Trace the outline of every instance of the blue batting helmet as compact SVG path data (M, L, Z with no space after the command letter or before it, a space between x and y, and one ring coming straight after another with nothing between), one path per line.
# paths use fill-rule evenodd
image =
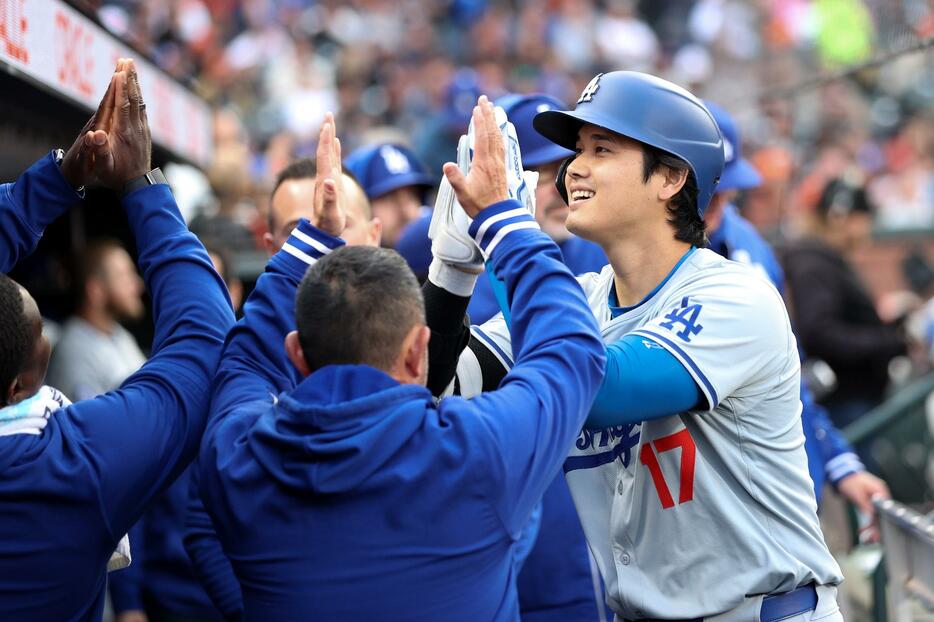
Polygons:
M723 108L708 100L704 100L704 103L713 116L720 130L723 142L725 161L723 172L717 190L721 192L732 190L743 190L758 187L762 182L762 177L748 160L742 157L740 135L735 123L731 116Z
M573 111L546 111L535 116L534 128L553 142L570 149L575 148L579 130L584 124L592 124L665 151L686 161L694 175L698 187L697 208L701 217L713 195L724 167L723 143L717 124L710 113L696 97L681 87L652 75L629 71L617 71L595 76L583 91ZM564 184L563 176L558 181L560 192Z
M409 186L417 186L426 191L434 185L433 179L424 166L411 149L397 144L381 144L359 148L345 158L344 165L359 182L368 197L372 200L397 189Z
M510 120L514 124L522 157L523 168L533 168L546 164L563 160L574 153L552 142L537 132L533 126L533 118L541 112L564 109L566 105L551 96L540 94L523 95L517 94L507 94L497 99L495 104L503 108Z

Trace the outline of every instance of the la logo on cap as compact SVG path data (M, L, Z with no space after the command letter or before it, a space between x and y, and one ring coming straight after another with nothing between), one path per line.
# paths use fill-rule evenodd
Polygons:
M380 148L380 155L383 159L386 169L392 174L403 174L411 171L411 166L407 157L397 149L391 146L387 145Z
M577 103L578 104L585 102L590 102L599 88L600 80L604 74L600 73L595 76L588 84L583 91Z

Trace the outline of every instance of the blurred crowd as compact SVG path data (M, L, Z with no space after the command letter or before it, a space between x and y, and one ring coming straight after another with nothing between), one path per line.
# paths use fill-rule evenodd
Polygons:
M336 111L346 151L381 139L410 144L437 177L479 93L543 92L571 102L596 72L618 69L643 70L665 77L725 106L743 127L748 153L768 181L749 201L747 216L768 234L816 207L821 187L830 179L845 175L869 186L878 224L886 228L913 228L934 225L934 76L931 52L909 55L844 80L804 89L801 83L903 48L934 34L934 5L928 0L669 0L549 0L501 2L490 0L323 0L173 0L159 3L136 0L102 0L96 10L105 27L150 53L163 69L189 85L217 107L216 156L208 175L212 191L194 195L191 210L229 214L250 228L263 227L269 185L292 157L311 154L323 112Z

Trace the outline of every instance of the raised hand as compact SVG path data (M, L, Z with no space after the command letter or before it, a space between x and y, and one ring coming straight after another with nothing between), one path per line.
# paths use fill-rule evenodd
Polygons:
M336 237L341 235L346 225L346 213L342 179L341 158L341 145L337 136L333 113L327 113L320 131L316 157L316 168L315 193L313 210L314 220L313 224L324 232Z
M94 166L95 172L102 183L119 193L128 181L146 174L151 170L151 157L152 145L150 128L134 62L131 58L125 62L123 70L115 73L114 90L114 109L112 125L108 137L109 152L95 158Z
M74 142L67 151L61 163L61 171L66 180L74 187L94 185L100 183L94 171L95 158L109 158L108 134L110 131L114 110L115 97L114 92L117 73L124 71L126 59L119 59L111 80L98 108L82 129Z
M446 178L453 188L458 201L468 215L473 218L483 209L488 206L510 198L507 181L507 173L505 161L505 147L501 131L497 123L493 106L486 96L481 96L473 112L472 121L475 128L475 138L474 153L469 172L465 175L455 163L446 163L443 169Z

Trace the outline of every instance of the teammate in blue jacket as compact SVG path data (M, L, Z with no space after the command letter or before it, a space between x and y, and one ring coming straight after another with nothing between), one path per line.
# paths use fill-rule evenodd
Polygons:
M708 228L709 248L728 258L753 267L771 280L780 293L784 291L784 273L772 249L751 223L742 216L732 201L738 192L758 187L763 180L755 168L742 156L740 135L734 121L724 109L712 102L705 102L719 126L724 143L725 167L717 190L704 216ZM826 410L815 401L803 379L801 385L802 417L809 471L814 484L816 498L819 504L825 481L829 481L841 494L869 516L875 514L871 500L874 495L889 496L888 488L883 481L867 472L852 447L832 423Z
M133 63L121 60L100 107L67 155L45 157L11 184L0 186L0 270L7 270L36 246L44 228L80 198L73 188L96 180L120 192L139 253L139 264L152 297L155 326L152 358L116 391L74 404L50 387L41 387L48 359L48 344L41 336L41 322L33 298L0 274L3 392L0 399L0 502L6 510L0 515L0 620L100 620L108 567L125 567L127 550L117 544L157 493L175 479L197 452L208 409L208 387L233 316L225 289L201 243L189 232L159 169L150 171L151 137Z
M200 458L202 496L243 589L246 619L272 620L368 620L374 617L413 620L515 620L519 616L514 584L514 542L578 432L601 379L603 348L580 290L555 247L507 189L503 144L489 102L483 97L474 114L479 132L473 166L466 178L445 168L461 204L474 219L472 229L515 305L513 323L516 365L498 390L470 401L452 397L436 405L425 385L428 332L420 290L403 260L391 251L359 247L340 248L341 213L337 179L339 154L330 120L318 156L318 168L333 171L316 198L316 227L304 221L270 262L230 336L215 383L213 413ZM305 377L295 386L293 366Z

